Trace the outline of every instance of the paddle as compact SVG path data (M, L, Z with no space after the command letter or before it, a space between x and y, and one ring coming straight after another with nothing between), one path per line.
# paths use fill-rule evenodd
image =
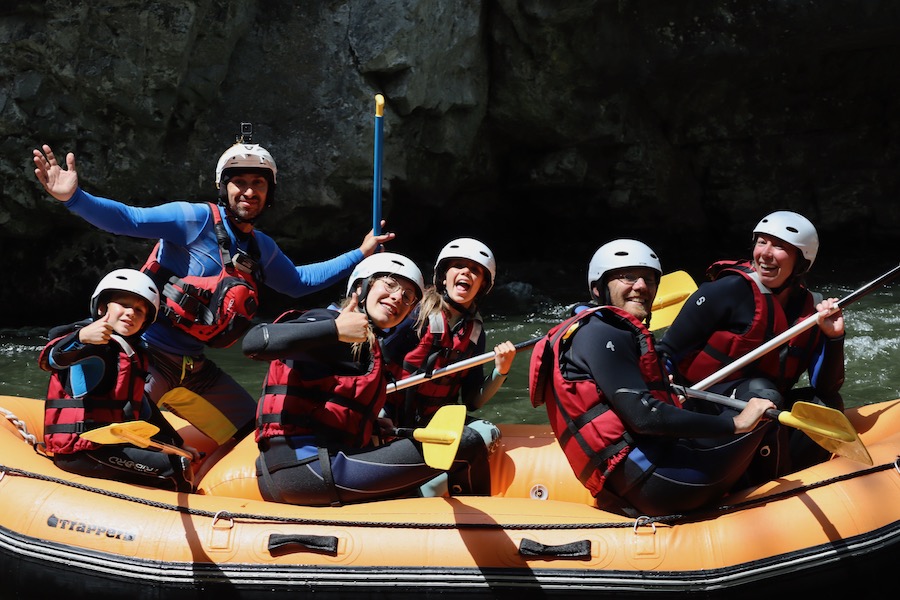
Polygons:
M387 384L386 390L388 394L396 392L419 384L428 379L434 379L489 362L495 358L495 351L491 351L480 355L454 363L445 367L434 370L431 374L422 373L414 375L396 382ZM541 336L514 345L517 351L531 347L541 340L543 336Z
M159 427L145 421L132 421L123 423L113 424L88 431L80 434L81 438L103 445L116 444L127 442L141 448L153 447L165 453L179 455L189 459L193 459L191 453L181 448L149 439L159 431Z
M686 300L697 287L692 278L682 270L663 276L660 282L659 291L653 305L653 311L660 309L670 311L661 324L657 322L655 311L651 329L655 331L669 325ZM419 384L425 381L454 373L489 362L495 358L495 352L491 351L471 358L463 360L433 371L430 375L423 373L417 374L393 383L389 383L386 388L388 394L396 392ZM529 348L537 343L544 336L540 336L514 345L517 351Z
M679 312L684 303L698 287L690 275L684 271L676 271L671 273L663 275L658 286L658 291L653 303L651 325L654 331L670 326Z
M771 409L766 411L766 415L782 424L802 431L820 446L832 453L871 466L873 462L868 451L851 423L841 411L816 404L805 402L796 402L790 412ZM741 410L746 406L747 402L722 395L673 384L672 389L679 394L708 401Z
M439 409L425 428L393 428L393 434L398 437L410 437L422 443L423 447L424 458L427 465L440 470L446 470L451 467L456 455L461 438L466 416L466 407L462 405L446 405Z
M381 234L382 208L382 173L383 151L383 120L384 96L378 93L375 97L376 106L375 117L374 162L373 191L373 232L376 236Z
M818 313L810 316L756 349L719 370L691 387L696 390L702 390L706 389L779 346L787 342L816 324L819 317ZM893 279L900 274L900 263L897 266L838 301L835 309L844 307L858 300L877 288Z

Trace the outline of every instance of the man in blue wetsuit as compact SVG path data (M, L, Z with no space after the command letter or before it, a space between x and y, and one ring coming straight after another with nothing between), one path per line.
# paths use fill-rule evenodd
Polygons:
M254 229L254 222L274 200L278 169L270 153L260 146L241 140L221 155L215 172L219 194L218 205L207 203L173 202L143 209L92 195L79 188L74 153L66 154L66 168L61 167L49 145L33 151L36 176L47 192L70 210L98 228L111 233L160 240L143 269L154 278L164 298L160 318L144 333L152 358L145 391L151 400L186 419L219 445L253 431L256 399L204 354L204 346L228 346L239 338L250 324L257 307L257 288L261 283L292 298L307 295L346 278L356 264L394 236L393 232L381 235L367 234L360 247L323 262L300 266L295 265L270 237Z

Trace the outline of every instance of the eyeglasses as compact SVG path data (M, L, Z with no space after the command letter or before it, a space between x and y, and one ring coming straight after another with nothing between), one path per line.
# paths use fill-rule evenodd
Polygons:
M390 294L394 294L401 291L401 303L406 306L411 306L415 304L418 299L415 293L411 291L395 279L391 277L384 276L377 278L377 281L381 283L385 289Z
M615 275L611 275L610 279L616 279L628 285L635 285L639 279L644 279L646 285L651 286L658 285L658 279L655 274L646 276L643 274L630 272L626 272Z

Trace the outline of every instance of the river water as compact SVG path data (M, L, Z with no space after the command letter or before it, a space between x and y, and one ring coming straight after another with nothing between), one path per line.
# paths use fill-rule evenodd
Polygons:
M847 377L842 392L847 406L856 406L900 398L900 314L896 309L900 296L900 283L895 282L875 290L845 308ZM0 331L0 395L43 397L47 387L47 374L37 367L37 356L46 341L47 326ZM527 381L530 350L521 352L515 361L510 376L502 389L479 413L482 417L497 423L546 423L545 410L532 408L528 398ZM516 343L540 336L565 317L568 308L566 304L549 303L534 314L485 314L489 348L495 340L508 339ZM209 355L254 395L258 394L266 368L265 364L244 358L240 352L240 344L228 349L211 351ZM826 295L842 298L865 284L868 280L815 287Z

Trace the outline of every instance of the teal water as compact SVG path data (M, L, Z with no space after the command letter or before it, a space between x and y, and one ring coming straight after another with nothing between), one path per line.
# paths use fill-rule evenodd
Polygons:
M842 391L847 406L864 405L900 397L900 314L896 308L900 299L900 284L895 283L870 293L845 309L847 378ZM42 397L46 391L47 375L37 367L37 356L46 341L47 326L0 331L0 395ZM517 357L505 386L478 414L496 423L546 423L545 411L532 408L528 398L527 380L530 350L525 350ZM564 318L567 312L567 305L550 303L531 314L485 314L489 346L495 341L507 339L517 343L539 336ZM258 394L267 365L243 358L238 344L229 349L209 351L210 356L222 367L230 373L254 396ZM861 281L818 288L825 294L842 298L867 282Z

